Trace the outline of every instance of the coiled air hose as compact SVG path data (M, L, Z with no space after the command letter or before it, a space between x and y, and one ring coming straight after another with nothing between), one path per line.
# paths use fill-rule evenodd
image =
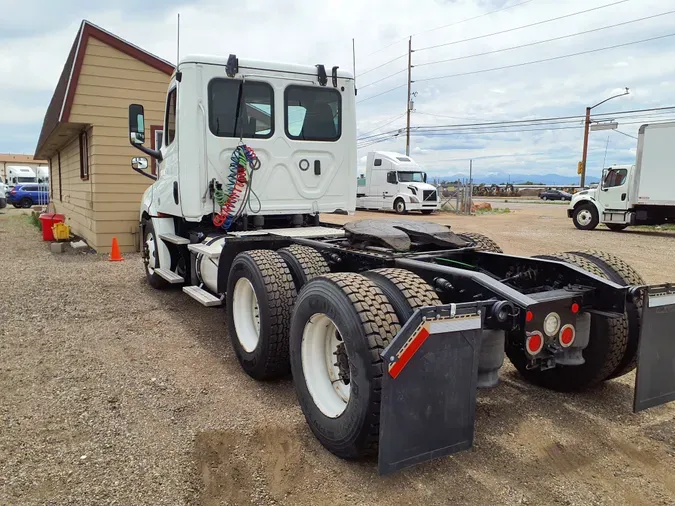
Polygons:
M252 181L253 171L260 169L260 162L253 149L244 144L240 144L236 147L231 156L230 168L225 186L216 188L213 196L214 202L220 206L220 212L213 215L213 224L226 230L230 228L233 222L243 213L246 206L250 206L250 194L256 195L252 190Z

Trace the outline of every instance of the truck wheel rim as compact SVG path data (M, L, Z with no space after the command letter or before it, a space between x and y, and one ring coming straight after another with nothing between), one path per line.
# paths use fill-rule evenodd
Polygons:
M146 269L150 275L154 274L154 268L157 264L156 263L156 247L153 235L149 233L146 237L145 246L146 244Z
M582 210L578 213L577 217L577 221L583 226L589 225L592 220L592 215L590 211L586 210Z
M252 353L258 345L260 330L260 317L258 301L253 286L247 278L242 277L236 282L233 295L233 319L238 340L246 352Z
M404 204L403 203L399 201L397 204L397 210L398 212L402 212L404 208Z
M333 321L324 314L315 314L309 319L304 328L302 339L301 354L303 374L310 394L315 404L324 415L330 418L337 418L346 410L350 397L350 380L349 367L343 341L337 328Z

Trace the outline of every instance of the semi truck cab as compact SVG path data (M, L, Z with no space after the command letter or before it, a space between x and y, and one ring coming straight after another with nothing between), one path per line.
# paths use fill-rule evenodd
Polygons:
M420 166L408 156L390 152L377 151L367 154L366 174L359 178L357 198L357 208L384 210L393 210L399 214L405 214L409 211L420 211L424 214L429 214L438 209L439 205L438 193L435 187L427 183L427 176Z

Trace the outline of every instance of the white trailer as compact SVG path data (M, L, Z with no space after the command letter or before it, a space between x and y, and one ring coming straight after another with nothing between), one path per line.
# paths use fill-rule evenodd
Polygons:
M430 214L439 208L439 196L436 188L427 183L427 175L417 163L408 156L392 152L377 151L368 153L365 176L358 178L356 208L361 209L384 210L393 210L399 214L405 214L409 211L420 211L424 214Z
M6 166L6 177L7 181L6 184L11 188L19 184L32 183L36 183L37 181L35 170L33 168L26 166Z
M594 189L585 190L575 194L568 209L568 215L579 229L592 230L601 222L613 231L620 231L631 225L656 225L675 222L675 122L659 124L644 124L639 130L636 157L636 163L631 165L617 165L604 169L599 187Z
M320 213L354 213L357 187L351 162L356 159L355 94L353 75L333 67L328 73L323 65L295 65L238 59L233 55L228 58L191 56L180 61L168 88L164 125L164 141L158 151L144 146L146 128L142 104L129 105L129 139L134 146L158 161L158 177L149 174L146 157L133 157L131 168L155 181L143 195L139 217L147 282L157 290L180 285L184 293L205 306L227 306L227 331L241 368L254 379L267 381L291 375L298 401L313 433L326 448L338 456L351 459L379 455L379 472L388 473L426 460L469 448L473 440L476 388L496 385L506 355L525 379L550 389L577 390L626 374L639 362L634 409L639 410L675 400L672 341L675 324L675 290L669 285L647 286L634 271L610 254L558 254L539 259L504 255L496 244L480 234L455 234L447 227L418 220L360 220L341 227L320 223ZM423 183L411 181L404 183L424 191Z

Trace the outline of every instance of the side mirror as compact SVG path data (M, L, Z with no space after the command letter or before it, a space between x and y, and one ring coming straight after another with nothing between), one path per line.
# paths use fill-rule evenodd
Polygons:
M130 141L132 145L142 145L145 141L144 107L139 104L131 104L129 107L129 129Z
M146 170L148 167L148 159L145 157L133 157L131 161L131 165L134 170Z

